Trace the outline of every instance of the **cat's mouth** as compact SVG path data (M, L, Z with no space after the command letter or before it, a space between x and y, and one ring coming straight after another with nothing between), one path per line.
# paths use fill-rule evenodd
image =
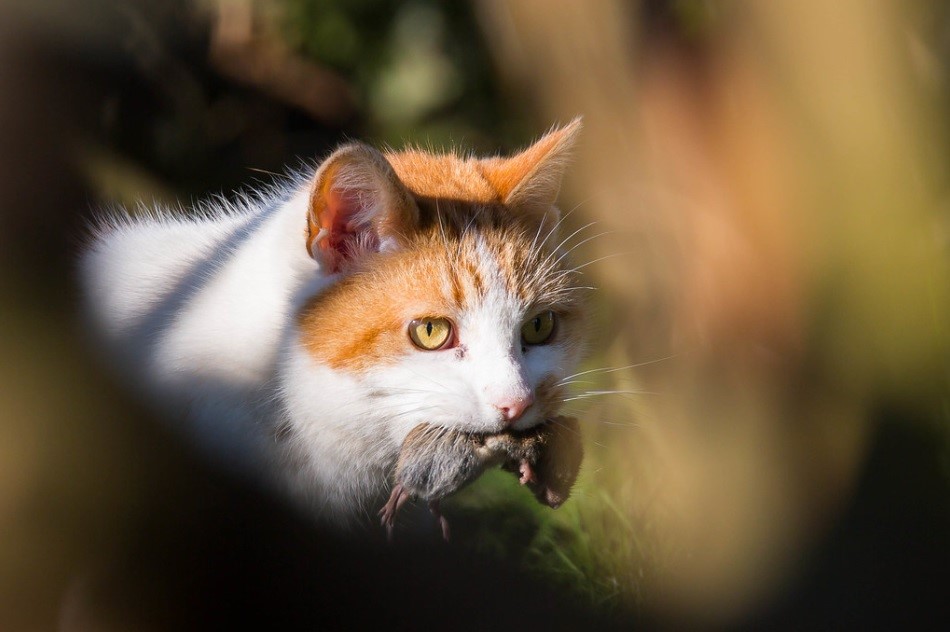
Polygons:
M508 419L502 414L482 430L478 431L477 434L491 435L510 431L515 432L521 432L534 427L542 423L547 417L544 411L546 407L541 407L538 403L534 403L523 412L516 420L512 421Z
M534 412L542 419L547 419L552 418L560 414L560 409L563 403L567 390L566 386L562 385L562 380L554 376L548 376L541 381L536 388L536 401L535 406L538 409Z

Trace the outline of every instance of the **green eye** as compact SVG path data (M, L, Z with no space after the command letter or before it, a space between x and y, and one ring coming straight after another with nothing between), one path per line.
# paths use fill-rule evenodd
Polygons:
M553 334L555 322L555 315L551 310L539 313L527 321L522 325L521 332L522 339L525 344L532 345L542 344L548 341Z
M427 317L412 320L409 325L408 332L413 343L419 348L425 350L436 350L445 346L450 339L452 331L451 322L447 319L439 317Z

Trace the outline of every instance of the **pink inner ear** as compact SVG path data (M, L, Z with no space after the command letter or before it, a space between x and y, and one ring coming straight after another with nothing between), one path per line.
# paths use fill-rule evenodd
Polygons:
M371 224L358 224L359 215L362 211L360 190L354 189L341 189L331 188L325 195L325 207L320 216L321 229L328 231L328 236L319 242L319 247L325 258L328 267L332 273L340 271L345 264L366 250L378 250L379 240Z

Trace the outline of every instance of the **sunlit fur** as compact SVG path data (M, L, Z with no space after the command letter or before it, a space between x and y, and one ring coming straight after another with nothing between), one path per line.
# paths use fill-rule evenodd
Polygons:
M266 197L252 198L241 209L209 208L197 219L158 213L103 221L81 264L90 315L126 374L195 432L198 439L225 460L257 466L318 515L339 522L360 515L387 485L400 444L411 429L423 422L474 432L494 432L506 426L499 405L514 398L535 398L513 427L527 428L556 413L563 396L559 382L575 370L584 339L583 296L557 236L558 210L553 206L568 151L579 126L575 123L546 136L516 157L479 160L415 151L381 154L362 145L343 148L313 172ZM336 191L347 203L360 205L353 217L358 248L327 253L320 229L340 224L338 217L327 223L319 211L339 202ZM411 342L407 327L414 318L445 317L453 323L453 343L433 352L420 349ZM524 322L543 310L553 310L557 319L553 336L543 345L523 345L519 333Z

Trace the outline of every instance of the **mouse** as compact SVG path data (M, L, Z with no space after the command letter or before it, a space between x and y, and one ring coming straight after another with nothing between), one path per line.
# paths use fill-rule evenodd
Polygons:
M430 510L439 522L444 541L450 539L449 523L441 511L440 502L475 480L488 468L498 465L517 476L521 484L528 487L539 502L555 509L566 501L578 474L583 457L583 451L577 419L559 415L525 431L511 430L491 434L474 434L425 423L418 425L411 430L402 444L394 472L394 483L389 499L378 513L391 541L395 517L407 500L416 498L426 501Z

